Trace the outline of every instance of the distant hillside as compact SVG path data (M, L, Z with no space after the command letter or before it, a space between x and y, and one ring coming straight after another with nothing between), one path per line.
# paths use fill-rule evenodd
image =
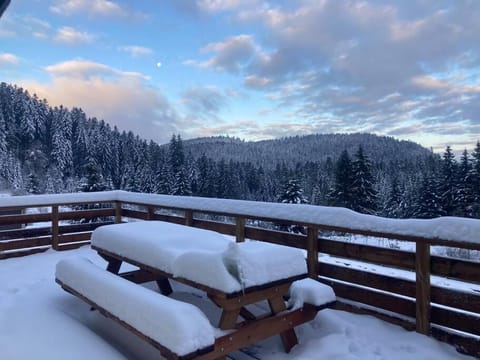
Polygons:
M432 155L430 151L420 145L410 141L401 141L393 138L364 133L355 134L323 134L289 137L255 142L251 141L243 141L237 138L223 137L200 138L184 141L184 147L187 153L190 152L195 159L203 155L217 161L223 159L227 161L242 162L249 162L267 169L275 168L276 164L284 162L288 167L294 167L297 163L316 162L325 162L329 158L335 162L342 151L346 150L353 155L361 145L373 163L382 163L412 161L425 158Z
M50 107L47 102L14 85L0 83L0 188L14 194L30 194L121 189L141 192L267 201L298 202L347 207L361 212L393 217L432 217L446 215L480 217L480 142L471 155L464 154L458 163L450 151L441 157L412 142L368 134L329 134L289 137L275 140L249 142L227 137L200 138L185 141L177 135L172 137L169 144L161 145L140 138L131 132L121 132L101 120L90 118L79 108Z

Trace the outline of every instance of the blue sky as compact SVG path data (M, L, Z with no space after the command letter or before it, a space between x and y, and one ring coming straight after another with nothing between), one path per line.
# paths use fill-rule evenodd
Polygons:
M449 144L456 150L471 149L480 138L480 1L457 0L453 1L308 0L288 1L241 0L167 0L125 1L91 0L13 0L0 22L0 80L18 85L48 100L49 104L81 107L89 116L102 119L122 130L131 130L142 137L164 143L176 132L186 138L227 135L253 140L317 133L346 132L366 132L412 140L441 152Z

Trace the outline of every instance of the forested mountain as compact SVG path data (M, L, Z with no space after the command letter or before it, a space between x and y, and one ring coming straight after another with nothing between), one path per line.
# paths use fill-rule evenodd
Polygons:
M121 132L101 120L90 118L79 108L50 107L47 102L18 87L0 83L0 187L19 194L30 193L51 193L113 189L170 194L286 202L296 202L347 207L360 212L393 217L431 217L448 215L480 217L480 143L470 155L466 151L458 162L448 147L443 157L434 154L415 143L367 134L344 134L314 135L256 142L249 142L227 137L206 138L184 141L174 134L169 144L161 145L143 140L131 132Z
M232 160L236 162L250 161L257 166L261 166L265 169L274 169L277 163L283 163L290 168L296 166L298 162L323 162L331 160L336 161L342 151L346 150L351 154L355 153L360 145L368 155L373 163L385 163L409 161L414 161L428 157L432 152L413 142L397 140L391 137L378 136L366 133L357 133L355 134L320 134L290 137L278 139L253 142L246 142L236 138L224 137L201 138L184 141L185 150L199 157L203 154L217 161L222 158L227 161Z

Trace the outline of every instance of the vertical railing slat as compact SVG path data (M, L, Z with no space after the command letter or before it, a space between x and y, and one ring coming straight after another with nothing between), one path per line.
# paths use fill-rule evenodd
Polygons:
M191 210L185 210L185 225L190 226L194 225L193 224L193 211Z
M245 240L245 218L243 217L236 217L236 232L235 230L236 238L236 242L244 242Z
M430 303L431 299L430 282L430 273L431 269L430 262L430 246L428 243L417 241L416 244L416 254L415 258L416 268L416 331L423 334L428 335L430 331Z
M311 278L317 279L319 274L318 265L318 226L308 226L307 231L307 261L308 273Z
M52 248L55 250L59 250L59 209L58 205L52 205L52 219L51 223L52 231Z
M122 203L119 201L115 201L115 223L121 223L122 221Z
M147 220L153 220L154 218L155 211L155 207L153 206L147 206Z

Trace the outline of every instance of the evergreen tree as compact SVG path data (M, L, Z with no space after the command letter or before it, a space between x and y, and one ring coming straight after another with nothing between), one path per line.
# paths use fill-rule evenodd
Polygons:
M374 187L374 179L372 173L372 166L370 161L363 151L361 145L355 155L355 159L352 164L352 172L353 178L351 187L352 209L359 212L369 214L374 214L377 209L377 193Z
M442 209L440 196L438 194L438 185L433 175L431 174L426 174L423 178L419 193L419 197L417 201L416 208L414 215L417 218L422 218L426 219L438 217L443 215L444 213Z
M39 183L37 178L35 174L34 173L30 173L27 178L26 191L30 194L41 194L41 192L39 188Z
M53 126L52 145L52 149L51 156L53 161L61 175L60 175L63 180L65 176L71 175L73 160L71 140L72 134L72 125L69 112L64 107L54 108L54 116L52 126Z
M471 177L472 181L473 198L472 215L475 217L480 218L480 141L478 141L474 150L472 153L472 158L473 158L471 171L472 175Z
M282 203L299 204L303 204L308 203L308 200L304 197L302 188L299 184L298 180L294 179L290 180L284 185L282 193L278 196L278 201ZM284 231L300 234L306 234L306 230L303 226L293 225L288 225L280 223L276 226L278 226L279 230Z
M457 179L457 168L453 152L448 145L443 155L441 178L439 186L440 196L440 204L444 215L449 216L454 215L455 211L458 207L457 203L456 192L458 182Z
M183 142L180 135L173 135L170 141L169 146L169 162L173 173L175 174L180 171L181 171L185 164L185 156L183 148Z
M461 157L459 168L459 177L458 185L455 196L456 200L457 207L455 211L455 216L469 217L473 217L474 200L475 202L474 191L474 184L471 160L468 155L466 148Z
M190 183L185 173L184 169L180 169L175 175L175 177L173 185L170 192L171 195L178 195L187 196L191 195Z
M100 172L99 166L97 165L96 161L93 157L89 157L85 166L85 178L79 188L80 192L91 192L104 191L108 189L108 187L103 178Z
M4 117L2 112L0 110L0 158L6 155L7 151L6 132L5 122Z
M352 208L354 201L352 197L353 178L352 165L348 151L344 150L341 154L336 164L335 169L335 178L334 187L329 193L328 197L330 205L349 208Z
M390 190L385 208L385 216L393 218L401 218L402 210L401 206L403 197L403 193L398 182L398 177L393 177Z
M197 193L199 196L208 197L215 197L215 166L213 160L208 158L203 154L197 161L197 170L198 178L197 182L198 186Z
M304 196L302 187L299 184L298 180L292 179L285 184L282 192L279 196L278 201L282 203L304 204L309 202Z

